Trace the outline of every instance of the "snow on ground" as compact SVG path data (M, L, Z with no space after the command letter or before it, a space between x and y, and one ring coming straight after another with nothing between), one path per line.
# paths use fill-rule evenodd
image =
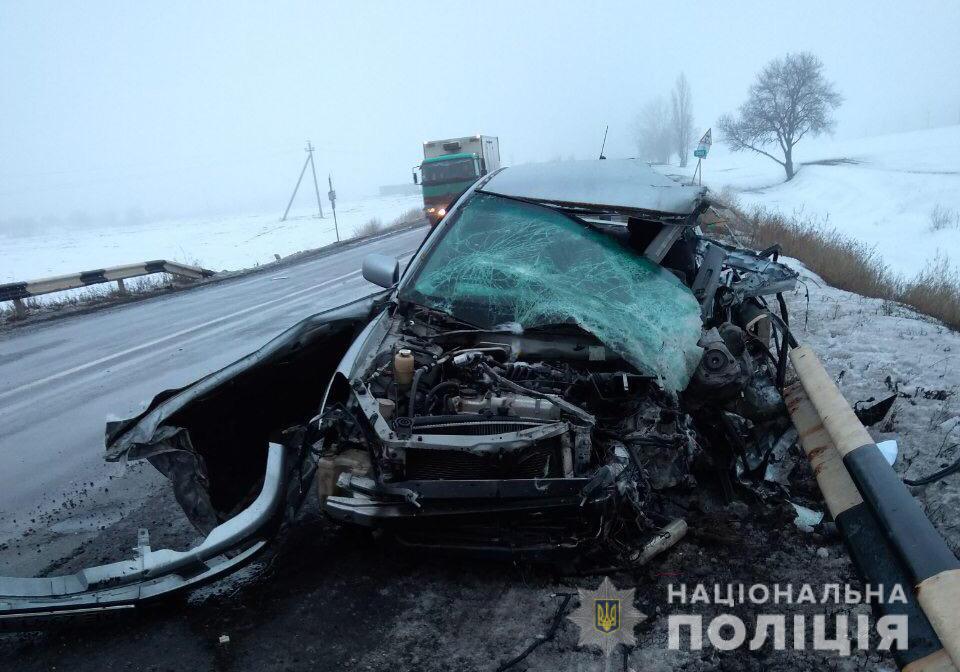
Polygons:
M875 441L897 439L901 451L893 467L900 475L912 480L927 476L960 459L960 334L905 307L885 301L863 297L830 286L795 260L787 260L788 264L800 271L803 284L791 295L787 296L791 328L799 341L813 349L850 403L874 399L878 401L895 393L898 397L886 421L869 430ZM911 489L954 552L960 554L960 475L953 474L935 483Z
M0 283L22 281L156 259L164 259L199 265L217 271L242 269L273 261L275 253L283 257L296 252L320 247L335 241L334 223L328 203L324 203L324 219L315 218L315 210L304 209L292 211L287 221L281 222L279 213L172 219L143 224L80 228L59 228L43 230L35 235L11 235L0 232L0 247L3 251L3 262L0 266ZM421 196L372 197L338 202L337 213L341 238L351 238L360 227L374 217L388 224L409 210L422 208Z
M768 158L752 153L733 153L721 143L716 143L703 164L703 181L716 193L728 187L735 192L743 206L761 205L790 214L813 217L873 247L893 271L911 277L921 270L939 251L951 258L954 266L960 265L960 129L959 125L867 138L839 141L828 138L805 139L797 145L795 159L800 171L790 183L784 183L784 170ZM937 204L957 218L952 229L931 232L931 212ZM688 175L694 171L692 165L683 171ZM675 167L668 172L679 173Z

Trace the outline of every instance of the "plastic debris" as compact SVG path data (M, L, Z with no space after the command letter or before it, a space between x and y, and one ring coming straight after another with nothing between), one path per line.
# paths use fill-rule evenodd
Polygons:
M814 527L822 521L824 516L823 512L813 510L798 504L790 502L797 514L794 523L801 531L808 532L812 532Z
M892 439L876 443L877 447L879 448L885 459L890 466L893 466L896 461L898 454L898 442L894 439Z

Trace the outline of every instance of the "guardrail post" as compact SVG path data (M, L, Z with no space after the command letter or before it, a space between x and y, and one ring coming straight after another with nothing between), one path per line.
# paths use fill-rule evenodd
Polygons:
M15 315L18 319L26 317L27 309L25 305L22 300L18 298L14 298L13 302L15 310Z
M127 296L128 294L127 288L125 287L124 280L120 278L116 280L118 288L118 294L121 296Z

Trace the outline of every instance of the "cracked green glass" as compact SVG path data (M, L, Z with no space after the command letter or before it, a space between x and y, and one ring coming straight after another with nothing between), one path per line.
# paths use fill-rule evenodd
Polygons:
M433 251L400 293L402 298L443 311L479 327L489 328L510 323L528 327L572 322L594 336L644 374L656 376L665 389L677 391L685 388L703 353L698 343L702 327L700 308L691 291L670 272L587 224L548 207L477 193L459 212L456 220L448 223Z

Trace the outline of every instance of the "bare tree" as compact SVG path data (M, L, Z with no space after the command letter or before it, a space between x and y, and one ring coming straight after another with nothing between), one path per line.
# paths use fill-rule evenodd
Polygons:
M751 150L771 158L783 167L788 181L794 177L793 148L806 135L816 136L833 130L835 123L831 113L842 103L842 97L823 75L823 64L817 56L807 51L773 60L763 69L750 89L748 99L740 108L736 117L728 114L719 119L717 125L733 151ZM761 149L775 144L779 147L781 157Z
M668 163L674 148L671 139L671 129L669 108L666 102L661 96L645 104L637 118L635 131L638 153L640 157L646 160L661 163Z
M694 128L692 106L692 96L689 84L685 74L681 73L678 77L671 93L671 119L674 151L678 154L681 167L686 167L693 142Z

